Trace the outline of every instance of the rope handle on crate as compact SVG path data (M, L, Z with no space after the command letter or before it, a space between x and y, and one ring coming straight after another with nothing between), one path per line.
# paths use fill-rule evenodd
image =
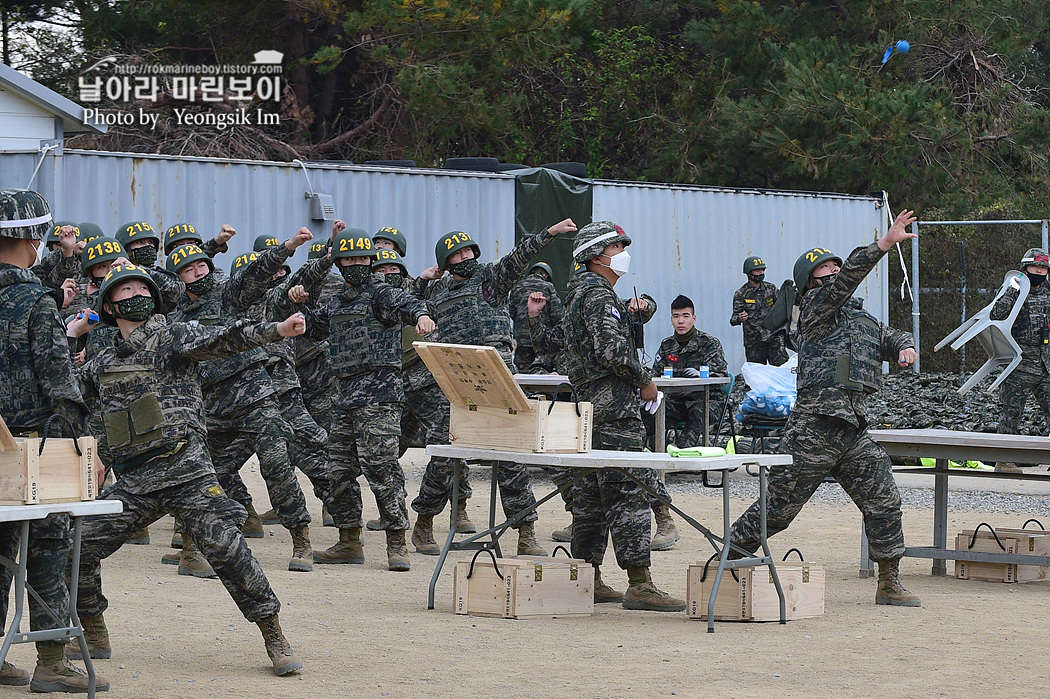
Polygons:
M469 579L472 577L474 567L476 560L481 553L488 553L491 557L495 572L501 580L505 580L504 576L501 572L496 561L496 557L491 549L479 549L474 555L471 561L471 564L466 577Z
M804 558L802 552L797 548L790 548L785 554L782 561L786 561L792 552L796 553L798 555L800 562L804 562Z
M568 388L571 394L574 403L577 417L583 416L582 415L579 405L580 402L575 389L569 382L562 382L556 387L552 396L551 404L548 408L548 416L552 412L556 397L561 391L563 387Z
M968 547L971 550L974 546L977 538L977 534L981 527L987 527L989 531L990 531L996 542L1003 551L1006 551L1006 548L999 538L993 527L987 523L980 523L975 529Z
M52 424L56 419L60 419L69 429L69 431L73 438L73 445L78 456L82 456L82 452L79 445L77 433L71 421L66 416L58 414L54 414L45 421L43 429L38 452L38 456L42 453Z
M551 558L554 558L559 550L564 552L568 558L572 558L571 554L563 545L558 545L552 550Z
M1025 529L1029 523L1034 523L1038 525L1040 529L1045 531L1045 528L1039 520L1034 518L1030 518L1024 522L1021 528Z
M709 565L715 558L720 556L720 552L716 552L705 562L703 571L701 575L700 582L704 582L706 578L708 570ZM730 569L731 574L736 582L739 582L739 577L735 569Z

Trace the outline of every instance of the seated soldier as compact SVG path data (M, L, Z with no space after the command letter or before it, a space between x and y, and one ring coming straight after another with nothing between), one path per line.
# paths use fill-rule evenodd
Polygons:
M707 366L711 377L725 377L729 375L721 343L717 338L697 329L693 301L680 294L671 304L671 318L674 334L661 342L652 369L653 376L661 376L666 368L671 368L675 377L700 377L700 366ZM675 443L679 447L691 447L703 444L703 390L688 393L667 393L665 414L668 427L684 421L685 425L678 433ZM709 406L711 424L717 424L726 397L719 390L710 395ZM655 429L655 417L647 411L643 411L648 439L652 445Z

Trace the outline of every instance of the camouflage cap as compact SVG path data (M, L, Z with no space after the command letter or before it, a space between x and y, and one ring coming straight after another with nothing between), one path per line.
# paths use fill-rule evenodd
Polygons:
M372 263L372 268L387 264L393 264L399 266L404 274L409 274L401 256L397 251L393 250L380 249L376 250Z
M586 225L579 229L574 240L573 259L579 263L583 263L602 253L605 247L616 242L622 242L625 248L631 244L631 239L619 225L609 221L598 221Z
M39 241L43 241L49 230L52 216L48 202L37 192L21 189L2 189L0 193L0 237Z
M60 244L59 231L66 226L71 226L74 228L75 238L78 242L81 238L81 230L76 222L62 220L64 221L53 221L50 229L45 240L45 245Z
M1022 267L1027 266L1033 266L1042 267L1050 269L1050 257L1045 249L1032 248L1026 251L1021 260Z

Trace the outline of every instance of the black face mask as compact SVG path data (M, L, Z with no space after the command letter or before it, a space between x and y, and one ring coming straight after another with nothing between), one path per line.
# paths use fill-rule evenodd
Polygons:
M813 281L816 282L815 286L819 288L831 284L836 279L838 272L826 275L822 277L812 277Z
M1026 275L1030 281L1031 285L1031 288L1035 288L1041 285L1047 279L1047 275L1042 275L1034 273L1030 273L1026 272Z
M751 274L750 277L753 282L757 284L762 282L765 277L765 273L761 274Z
M385 273L384 277L387 284L400 288L403 283L404 277L403 273L399 272L393 273Z
M158 257L158 250L155 245L151 245L142 246L128 251L130 261L137 265L149 267L154 265Z
M150 296L140 296L135 296L116 302L112 304L114 308L113 313L114 317L131 321L144 321L149 319L153 314L155 306L154 299Z
M363 284L369 279L371 271L369 265L356 265L353 264L340 267L340 272L345 282L352 286L358 286Z
M214 277L213 273L210 273L205 276L193 282L187 283L186 286L187 291L196 295L197 296L202 296L209 292L214 287Z
M449 265L449 269L453 275L469 279L475 274L479 265L478 259L471 259L465 260Z

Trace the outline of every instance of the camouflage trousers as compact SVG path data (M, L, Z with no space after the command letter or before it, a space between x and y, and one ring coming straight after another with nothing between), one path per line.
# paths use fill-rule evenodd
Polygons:
M575 469L552 467L547 469L549 475L553 483L559 490L567 512L572 512L573 488L570 484L574 475ZM646 484L656 492L657 496L649 496L651 507L654 509L664 504L664 500L669 503L672 499L665 483L653 469L641 469L642 477Z
M312 519L307 511L305 498L294 473L289 456L288 443L292 436L288 422L283 418L273 397L268 397L255 403L237 415L221 418L208 417L208 447L219 482L228 496L247 507L253 501L238 472L245 462L253 453L258 456L260 472L266 484L270 500L283 526L290 529L308 525Z
M426 444L449 444L450 407L447 399L436 383L432 383L418 390L406 390L406 399L403 412L411 415L426 432ZM451 481L454 468L452 459L432 457L427 465L418 496L412 503L412 507L418 514L437 515L443 510L451 494ZM463 463L459 485L461 502L473 496L468 477L468 470Z
M72 546L69 515L56 514L30 523L26 581L38 594L45 604L58 616L59 621L52 617L34 596L29 596L30 629L36 631L68 626L69 590L66 583L65 573ZM0 554L13 561L17 558L21 534L21 522L5 522L0 525ZM0 566L0 620L6 620L14 571L6 566Z
M767 536L771 536L787 528L828 474L832 475L863 513L870 558L875 561L888 561L902 558L905 547L901 519L901 499L891 471L890 459L884 448L872 439L865 430L841 420L805 414L794 414L790 419L778 451L792 455L793 464L772 469L767 488ZM753 553L760 547L760 509L757 500L731 526L730 543Z
M288 444L288 450L291 463L305 474L311 482L315 496L326 506L330 505L332 500L329 476L328 433L314 419L305 406L300 388L283 392L278 399L281 414L290 425L292 437Z
M330 430L331 412L331 396L333 379L330 369L330 355L327 349L295 367L302 389L302 400L314 421L326 431Z
M109 606L102 590L101 561L117 551L130 535L170 512L184 524L184 536L188 534L215 571L246 619L252 622L278 613L281 606L264 573L241 534L241 528L247 517L244 507L224 495L216 479L210 475L148 494L133 494L121 489L119 481L102 499L123 501L123 512L85 518L82 532L81 567L78 590L77 609L81 617L101 615ZM202 449L197 458L207 458Z
M668 394L665 398L665 424L669 429L675 427L678 423L685 422L684 427L678 429L675 441L676 446L684 448L703 444L704 434L703 426L704 420L703 402L702 395L694 398L692 394ZM716 429L726 397L721 391L716 390L709 396L709 420L712 430ZM647 443L652 447L655 434L655 416L647 411L641 411L647 434Z
M777 332L764 342L758 340L745 342L745 353L747 362L780 366L788 361L788 356L785 347L785 333Z
M589 474L575 484L572 496L573 523L571 548L573 557L580 558L597 566L603 561L610 533L618 565L624 569L632 567L650 567L651 525L650 500L642 487L621 473L604 469ZM622 451L642 451L645 437L644 427L640 418L622 418L603 424L595 424L592 436L592 448ZM652 469L631 469L632 475L648 482L659 480Z
M1031 361L1026 357L1003 382L999 389L999 399L1001 407L1001 415L997 429L997 433L1017 434L1025 411L1025 407L1030 395L1034 394L1041 411L1043 420L1042 434L1050 434L1050 375L1043 369L1041 361Z
M404 473L399 463L397 454L402 405L394 403L383 403L351 409L336 409L329 445L329 472L333 490L333 498L329 510L338 528L362 527L362 496L358 478L364 474L376 499L382 521L387 530L397 531L409 528L406 500L407 496Z

